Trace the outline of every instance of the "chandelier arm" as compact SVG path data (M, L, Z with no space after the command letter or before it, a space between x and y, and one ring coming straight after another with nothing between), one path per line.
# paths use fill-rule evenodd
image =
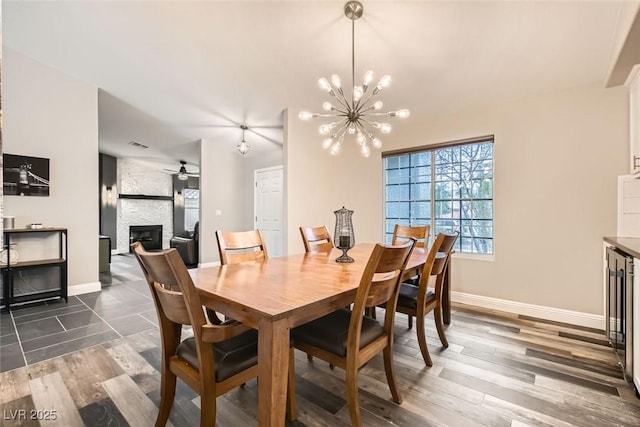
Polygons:
M338 128L338 130L334 133L335 137L336 142L337 141L343 138L348 129L349 125L349 121L348 120L344 120Z
M347 110L343 110L336 108L332 109L342 114L338 114L326 115L329 116L345 116L345 118L349 114Z
M361 100L357 103L363 106L367 104L372 98L374 94L374 91L370 91L372 92L369 92L368 97L363 101ZM364 93L363 94L364 96Z
M373 139L373 132L375 131L370 121L363 117L361 120L362 127L365 131L369 139Z
M345 115L346 114L320 114L318 113L317 117L322 118L337 117L341 117Z
M372 105L368 106L366 109L362 109L364 108L364 104L361 109L358 110L358 112L362 115L373 115L378 113L368 113L368 112L373 110L376 108Z
M335 96L336 100L345 108L350 111L351 107L345 95L344 96L344 92L339 92L341 96Z
M370 108L366 109L364 109L368 106L371 99L371 97L368 98L362 102L358 101L357 107L355 110L356 113L362 113L366 111L368 111L374 107L371 106Z
M389 116L389 112L381 112L379 113L369 113L363 115L370 116Z

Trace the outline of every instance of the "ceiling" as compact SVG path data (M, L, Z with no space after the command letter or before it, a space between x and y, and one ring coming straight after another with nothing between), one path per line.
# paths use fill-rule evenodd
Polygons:
M118 156L163 162L175 168L179 158L198 165L197 140L234 147L241 139L240 123L248 125L247 140L252 146L248 158L282 147L282 111L287 108L302 108L317 112L328 96L317 87L317 78L337 73L349 81L351 57L350 44L351 22L343 15L343 1L215 1L197 2L178 0L170 2L20 2L2 1L3 45L99 88L99 151ZM440 114L596 82L604 83L614 57L616 29L624 11L623 2L611 1L544 2L468 1L364 1L364 15L355 25L356 80L368 69L394 77L391 87L379 96L387 109L410 108L413 120L428 120ZM143 151L128 144L132 140L151 147Z

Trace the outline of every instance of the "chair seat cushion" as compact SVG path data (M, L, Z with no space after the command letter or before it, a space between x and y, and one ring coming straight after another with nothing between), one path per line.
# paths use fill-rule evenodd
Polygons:
M352 312L346 309L340 309L340 310L293 329L291 333L294 342L304 342L343 357L346 356L347 340L350 320ZM364 316L361 332L360 349L384 334L384 330L381 324L377 321L368 317Z
M205 345L212 345L214 349L214 353L216 368L216 381L220 382L256 364L257 364L257 350L258 336L256 330L250 330L223 342L212 344L205 343ZM196 342L194 336L181 342L177 348L176 355L183 360L195 368L199 370L199 363L196 350Z
M409 283L402 283L401 286L398 299L398 306L406 307L416 309L417 307L418 295L419 287L413 285ZM428 289L426 301L428 302L435 297L434 292Z

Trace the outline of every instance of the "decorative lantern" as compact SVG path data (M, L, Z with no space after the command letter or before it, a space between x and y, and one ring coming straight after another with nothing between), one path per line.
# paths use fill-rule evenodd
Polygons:
M345 263L351 263L355 260L347 255L347 251L355 245L355 239L352 221L352 216L354 211L346 209L343 205L342 209L334 211L336 218L336 222L334 236L334 242L337 248L343 251L342 255L336 259L336 262Z

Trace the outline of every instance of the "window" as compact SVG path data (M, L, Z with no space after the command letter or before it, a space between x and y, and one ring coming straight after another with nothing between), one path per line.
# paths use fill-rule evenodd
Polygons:
M194 230L196 222L199 221L199 189L184 188L183 192L185 213L184 220L184 224L185 230L192 231Z
M409 225L430 225L432 236L442 232L457 230L460 234L455 250L464 253L493 254L493 137L487 137L469 142L446 144L411 152L384 154L385 216L385 242L390 243L395 223Z

